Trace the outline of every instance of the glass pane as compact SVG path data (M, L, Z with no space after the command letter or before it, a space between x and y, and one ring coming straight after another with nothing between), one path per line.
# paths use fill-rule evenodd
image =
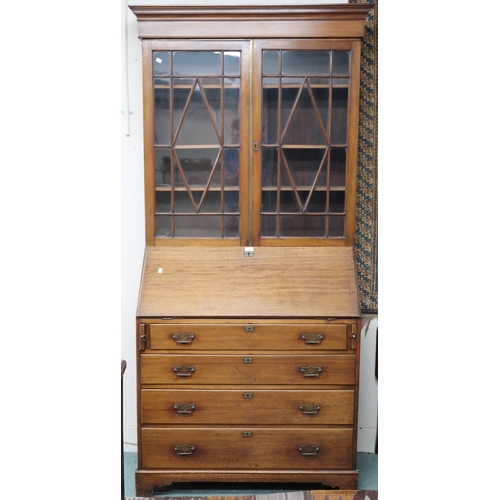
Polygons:
M187 191L179 192L181 191L176 191L174 197L174 212L178 214L192 214L196 213L195 206L198 205L201 197L202 192L193 192L192 194L195 201L195 205L194 206L192 201Z
M166 88L155 88L154 93L155 102L154 109L154 143L157 144L167 145L171 144L170 115L170 89Z
M340 88L347 88L349 85L349 78L333 78L332 81L333 87Z
M346 144L347 140L347 113L348 93L348 89L344 88L334 88L332 91L332 131L331 144Z
M170 52L160 51L153 51L153 59L154 75L170 75Z
M230 89L237 90L239 91L241 82L240 78L234 77L230 77L232 78L225 78L224 81L224 85L226 89Z
M239 191L229 191L225 190L224 193L224 213L239 213Z
M194 237L198 238L209 237L221 238L222 220L222 215L214 215L206 216L202 215L190 216L181 216L174 216L175 232L175 237Z
M344 228L344 222L345 218L342 216L329 216L329 228L328 237L345 237Z
M171 149L161 149L155 148L155 186L171 186Z
M280 78L268 77L267 78L263 78L263 86L266 88L277 88L279 85Z
M299 88L283 88L281 92L281 125L280 136L284 130L288 123L292 118L291 114L295 103L299 96ZM294 142L295 140L300 141L302 137L302 135L299 130L299 133L296 137L293 133L287 134L289 137L288 143L291 144L295 143L297 144L301 144L301 142Z
M235 148L225 148L224 151L224 185L228 187L231 186L239 186L239 168L240 166L239 149Z
M170 88L171 80L170 78L154 78L153 82L155 88Z
M345 213L345 191L330 191L330 213Z
M302 211L297 199L297 197L294 191L287 190L280 192L280 213L301 213ZM303 207L308 194L306 193L299 191L298 194Z
M285 77L281 79L282 83L282 87L286 88L295 87L299 87L303 84L304 80L304 77L300 76L302 77Z
M346 177L346 149L332 149L330 156L330 187L345 187Z
M326 187L326 173L325 162L322 164L325 154L325 149L287 149L283 148L283 152L296 187L303 187L305 186L312 187L321 166L316 187ZM285 168L282 168L281 186L291 186L290 178Z
M268 190L262 192L261 212L272 213L277 213L277 191L266 191Z
M277 170L278 152L277 148L263 148L262 155L262 186L277 186Z
M283 112L283 121L289 115L289 125L284 122L283 127L288 127L283 141L285 144L312 145L323 144L327 143L326 137L328 124L329 94L329 89L324 87L318 88L311 88L310 92L306 85L301 92L294 110L295 98L293 100L289 99L284 103ZM297 97L297 92L290 91L286 93L291 97Z
M330 75L330 51L283 51L282 74L285 75Z
M156 208L155 213L171 213L171 191L156 191Z
M179 88L177 78L174 82L174 130L178 134L175 141L176 145L211 145L220 144L220 140L217 134L220 133L221 126L220 122L221 88L220 89L221 80L217 78L217 84L214 88L213 83L208 83L201 78L194 86L195 91L191 94L191 87L185 88ZM204 99L201 88L203 88L207 102ZM194 83L193 79L189 80Z
M276 144L278 141L278 87L277 89L278 79L271 79L275 80L269 88L263 88L263 95L262 122L263 131L262 129L263 144Z
M263 75L279 75L279 51L275 50L263 50Z
M307 207L306 213L326 213L326 191L314 191L310 199L309 203Z
M192 190L191 195L194 201L194 205L187 191L176 191L174 199L175 213L178 214L193 214L197 212L202 213L221 213L221 195L219 191L208 191L203 199L204 192L199 190Z
M280 237L326 237L326 216L291 216L281 216L280 223Z
M346 51L347 52L341 51L334 51L333 56L333 75L350 75L349 68L350 52Z
M155 216L155 237L172 237L172 216Z
M224 238L239 238L239 216L224 216Z
M226 51L224 53L224 74L232 76L240 76L240 52Z
M239 86L233 87L228 86L225 84L229 81L226 78L225 82L224 97L224 144L229 145L227 144L238 145L239 143L239 138L240 124L239 119L240 111L239 107L240 97Z
M176 149L176 154L180 162L181 172L178 162L175 160L175 186L185 186L182 174L191 188L195 187L204 188L209 182L211 173L220 149L193 148L195 149ZM213 176L210 183L211 187L220 186L221 181L220 174L220 162L218 162Z
M315 107L314 120L309 124L308 122L307 126L314 126L318 132L318 136L316 140L311 137L311 143L320 144L328 144L327 136L328 130L328 119L330 106L329 99L330 90L329 87L329 83L327 79L317 79L314 88L312 82L310 82L312 89L312 100ZM319 126L321 123L322 127Z
M206 194L202 204L200 208L200 213L222 213L222 206L221 191L208 191ZM195 200L197 201L197 205L199 205L203 193L196 192L192 194L196 194Z
M221 52L201 51L185 51L181 52L173 52L173 75L180 75L203 76L210 75L221 75L222 67L222 56Z
M261 235L264 237L276 237L277 233L277 216L261 216Z

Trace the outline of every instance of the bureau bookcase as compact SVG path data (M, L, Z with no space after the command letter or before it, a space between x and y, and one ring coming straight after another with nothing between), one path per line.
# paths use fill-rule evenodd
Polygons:
M325 6L192 7L129 6L137 18L143 52L144 137L146 244L137 313L138 464L135 488L138 496L151 496L155 488L181 482L308 482L349 489L357 488L356 458L360 314L354 255L357 147L361 40L369 4L342 4Z

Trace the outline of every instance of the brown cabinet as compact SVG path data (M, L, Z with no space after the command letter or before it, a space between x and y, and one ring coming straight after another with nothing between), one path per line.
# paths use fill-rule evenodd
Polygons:
M191 7L131 6L138 20L143 49L146 249L137 314L138 378L138 445L137 494L147 496L158 486L187 481L313 482L349 489L357 488L356 452L360 314L353 249L354 244L360 49L368 5L342 4L329 6Z

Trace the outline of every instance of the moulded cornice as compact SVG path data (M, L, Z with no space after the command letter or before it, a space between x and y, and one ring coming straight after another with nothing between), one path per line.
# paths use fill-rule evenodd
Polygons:
M276 18L283 19L295 19L299 17L303 19L312 19L316 18L327 19L333 17L337 19L363 19L374 6L373 4L335 4L329 5L320 4L316 5L269 5L239 6L235 5L227 6L186 6L128 5L139 20L147 20L152 21L156 20L177 19L191 20L200 19L220 19L237 18L243 16L248 19Z
M299 37L317 38L324 37L359 38L363 37L366 14L375 6L372 4L326 4L321 5L265 5L243 6L239 5L221 6L186 6L128 5L137 18L139 25L139 38L244 38L253 37L258 38L275 37L282 38Z

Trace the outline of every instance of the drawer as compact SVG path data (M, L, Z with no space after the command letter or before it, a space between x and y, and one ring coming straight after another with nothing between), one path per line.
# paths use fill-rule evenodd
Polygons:
M290 390L284 389L279 391L254 389L246 390L144 389L141 392L141 420L143 424L214 425L218 424L273 425L352 425L354 410L354 390Z
M259 384L268 385L353 385L355 381L355 355L349 355L246 355L184 354L142 354L141 359L141 384L172 384L183 386L202 384L251 385Z
M248 427L235 428L177 428L173 430L158 428L142 428L142 446L143 468L156 469L232 469L278 469L299 470L324 469L349 469L353 467L353 429L295 429Z
M329 325L319 324L278 324L268 325L258 324L254 325L248 324L150 324L149 328L149 350L172 350L186 349L209 350L311 350L333 350L346 351L348 345L347 340L351 330L351 324L333 324Z

